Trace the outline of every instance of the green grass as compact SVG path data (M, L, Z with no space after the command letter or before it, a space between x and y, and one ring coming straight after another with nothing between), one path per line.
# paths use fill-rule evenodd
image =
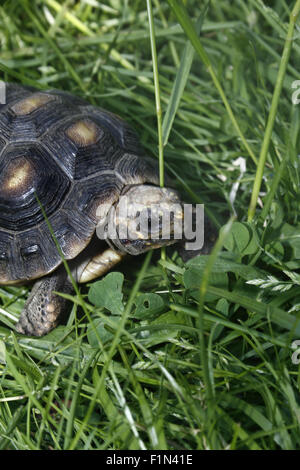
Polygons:
M15 334L13 328L31 288L0 286L0 449L299 449L300 383L299 365L292 363L293 341L300 338L299 145L299 105L292 104L292 83L299 78L299 29L290 22L290 11L300 2L247 0L201 2L118 0L99 1L9 0L0 6L0 69L3 80L69 91L122 116L137 130L145 148L173 178L185 201L205 204L207 212L221 230L211 256L201 256L185 264L175 248L138 257L116 269L114 274L81 289L81 295L72 295L73 307L68 321L43 338L30 338ZM106 297L110 285L115 286L114 295Z

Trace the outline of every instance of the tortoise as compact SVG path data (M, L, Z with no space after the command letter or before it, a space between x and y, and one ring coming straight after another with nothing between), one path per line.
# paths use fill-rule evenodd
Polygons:
M16 326L17 332L29 335L41 336L51 331L58 323L66 307L66 299L54 292L72 293L72 283L62 262L63 258L67 259L75 282L88 282L104 274L119 262L126 254L137 255L150 249L173 243L172 239L158 236L150 238L121 238L117 233L114 239L107 236L104 242L95 236L96 228L100 226L107 228L107 219L111 208L117 209L122 195L126 195L130 205L139 200L147 210L154 202L158 208L163 206L166 210L174 204L180 203L180 198L172 187L159 187L159 176L155 164L144 154L136 134L119 116L90 104L85 100L65 92L54 90L41 91L28 86L6 83L6 102L0 105L0 284L21 284L32 280L36 281Z

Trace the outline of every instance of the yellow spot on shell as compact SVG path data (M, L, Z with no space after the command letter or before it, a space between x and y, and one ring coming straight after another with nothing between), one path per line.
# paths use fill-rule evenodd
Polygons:
M3 181L1 185L2 187L0 190L4 191L4 193L8 193L13 196L18 196L25 193L32 186L35 175L35 171L29 161L24 158L20 157L12 162L7 169L3 175Z
M42 106L55 99L54 98L54 97L50 95L43 93L36 93L26 98L21 100L14 105L11 108L16 115L21 115L19 116L27 115L31 113Z
M29 163L25 163L24 166L19 167L8 181L7 183L7 187L9 190L13 190L17 188L23 183L27 176L30 169L30 167Z
M66 131L67 136L75 143L79 146L83 146L83 147L94 144L98 141L101 131L97 125L93 122L89 120L79 120L70 126Z

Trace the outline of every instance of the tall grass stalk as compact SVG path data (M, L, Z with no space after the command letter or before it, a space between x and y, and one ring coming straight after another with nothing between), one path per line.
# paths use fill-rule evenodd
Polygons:
M276 116L284 79L286 72L290 56L296 22L300 11L300 0L296 0L295 4L290 15L290 19L287 33L282 55L274 91L263 140L255 177L251 199L248 211L248 221L250 222L254 219L260 189L261 187L265 165L268 154L273 128Z

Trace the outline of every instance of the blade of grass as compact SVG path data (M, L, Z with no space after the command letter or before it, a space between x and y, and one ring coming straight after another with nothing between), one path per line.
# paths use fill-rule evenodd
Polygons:
M158 138L159 160L159 170L160 186L163 187L164 185L164 158L162 128L162 111L161 106L160 91L159 78L157 57L155 36L154 25L153 13L152 8L152 0L147 0L147 7L149 26L151 48L153 68L153 73L155 93L156 111L157 120Z
M152 6L152 0L147 0L147 7L149 27L151 48L153 69L153 74L155 94L156 112L157 119L158 139L159 163L159 176L160 186L163 187L164 185L164 148L163 144L162 123L162 114L160 94L159 76L155 36L154 25L153 13ZM161 247L161 259L166 260L166 254L165 247Z
M196 51L206 67L222 100L233 125L249 155L255 164L257 164L257 160L250 146L245 138L233 113L222 86L219 81L214 70L209 58L202 45L197 34L194 26L187 13L185 6L180 1L180 3L176 0L167 0L176 17Z
M70 75L78 85L82 92L86 93L86 89L80 77L67 59L65 55L61 52L60 48L56 45L55 41L51 38L47 32L32 12L28 5L27 0L22 0L22 4L25 11L41 34L46 40L51 48L55 52Z
M160 4L159 0L154 0L154 2L158 12L159 17L160 16L162 24L164 28L164 29L168 29L168 24L164 14L164 12ZM173 40L169 40L169 44L171 55L172 53L173 61L175 66L179 66L180 61L178 56L176 48Z
M282 161L279 166L278 170L275 173L274 179L273 179L271 187L266 197L264 204L264 206L261 212L260 216L263 222L265 221L269 211L275 195L277 189L288 159L288 155L285 155L284 159Z
M95 388L95 390L84 419L81 424L69 447L70 450L75 449L77 444L84 429L88 423L94 408L96 400L100 392L105 391L105 378L108 371L116 383L116 378L111 364L112 358L116 350L121 334L125 327L125 323L133 305L134 299L138 291L146 270L151 259L152 251L149 251L146 257L135 284L130 294L126 307L114 336L108 353L107 354L103 348L103 352L105 356L105 362L102 370L101 375ZM136 429L131 427L134 433ZM144 447L141 441L142 448ZM123 405L127 406L125 402ZM118 391L122 394L121 390Z
M248 221L251 222L254 217L256 209L259 193L261 187L265 165L268 153L274 124L284 79L285 76L293 42L293 38L295 26L300 10L300 0L297 0L294 5L290 18L288 29L277 77L266 127L256 172L251 199L248 211Z
M292 334L300 336L300 327L299 323L300 319L298 319L287 313L283 310L270 304L270 305L257 301L247 296L239 294L235 292L229 292L224 289L212 286L208 286L207 292L211 294L216 295L220 298L224 298L231 302L242 306L250 311L255 312L264 317L265 320L269 316L270 320L289 331L294 333ZM226 321L220 320L221 323L225 325ZM175 307L171 305L171 309Z
M59 4L56 0L46 0L46 3L58 13L62 13L63 17L82 33L91 38L95 37L97 35L71 12L67 10L64 11L64 7ZM126 59L115 49L110 49L109 44L101 44L102 49L103 49L111 55L111 57L126 69L131 70L135 70L134 66ZM148 79L142 76L138 76L138 79L148 84ZM111 40L115 39L112 36Z
M162 126L163 140L164 147L168 142L169 136L178 107L186 84L188 79L194 56L195 51L194 48L190 42L188 42L185 47L181 57L180 64L172 90L167 109L164 117ZM201 30L206 12L208 8L208 2L204 7L198 20L197 21L195 26L196 32L199 36Z
M223 230L220 234L218 239L213 249L206 265L204 269L202 282L199 288L199 292L200 296L198 308L199 314L199 337L204 378L206 386L207 394L207 399L211 402L213 398L214 392L210 375L209 370L209 364L207 352L206 343L204 332L204 303L209 284L209 280L210 276L214 263L216 260L219 252L222 248L227 236L230 232L231 227L235 217L233 216L226 225Z
M74 394L73 393L72 401L70 409L69 418L67 422L65 435L64 442L64 449L68 449L70 445L75 418L75 413L79 398L82 386L89 369L95 359L96 355L100 353L96 350L91 356L84 367L79 377Z

